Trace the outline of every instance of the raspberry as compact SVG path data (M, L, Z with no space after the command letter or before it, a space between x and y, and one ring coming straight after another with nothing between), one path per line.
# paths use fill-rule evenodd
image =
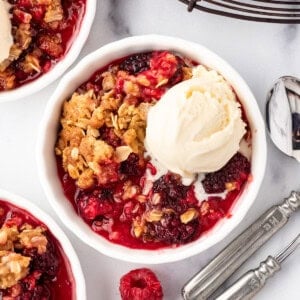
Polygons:
M223 210L220 206L220 202L224 200L218 197L209 197L207 201L203 201L201 204L200 210L201 214L201 225L204 230L211 228L216 222L225 216L225 214Z
M154 52L153 56L150 62L151 70L153 70L158 73L164 77L171 79L175 74L178 69L180 68L178 58L173 53L166 51L157 51L159 52ZM175 83L174 81L173 84Z
M24 8L28 7L32 7L32 1L30 0L19 0L18 3L19 6L22 7L26 7Z
M122 300L161 300L163 296L163 293L161 285L158 279L154 273L150 269L144 268L133 270L123 276L120 280L120 286L119 288L121 295Z
M15 9L13 12L15 18L19 19L17 20L19 21L26 24L29 24L32 18L32 15L23 11L19 9Z
M139 53L141 54L137 54L130 56L123 61L120 65L120 69L126 71L130 74L136 74L149 69L150 65L150 61L151 53Z
M21 296L18 296L23 300L46 300L51 299L51 293L46 284L44 285L39 285L39 280L42 274L38 271L34 271L34 272L26 277L22 280L20 285L21 289Z
M113 208L110 200L112 199L112 192L107 189L97 189L91 193L83 191L79 194L76 200L80 214L87 220L92 220L100 216L104 216L112 212Z
M100 168L101 170L97 177L98 181L98 185L105 185L116 182L119 180L118 172L119 164L114 161L115 160L108 160L101 163Z
M226 183L234 183L236 189L240 189L242 185L248 177L250 170L250 163L245 156L244 157L240 152L236 153L222 169L216 172L206 174L205 178L202 182L204 188L206 193L220 193L225 191L226 187Z
M32 16L35 20L40 21L43 19L45 13L45 9L43 7L39 6L34 6L36 7L32 7L30 11Z
M42 67L43 71L44 73L45 71L45 73L49 71L52 65L50 60L46 60Z
M93 220L100 216L104 216L112 212L113 208L111 203L112 199L112 192L108 189L102 188L104 189L97 189L91 192L82 190L78 195L76 199L79 211L82 216L87 220Z

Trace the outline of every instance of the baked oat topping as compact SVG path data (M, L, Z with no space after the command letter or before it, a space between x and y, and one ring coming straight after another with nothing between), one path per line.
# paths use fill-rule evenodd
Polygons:
M42 227L38 226L39 227L34 228L30 225L26 224L22 226L21 231L18 236L19 240L20 247L29 249L36 248L38 254L42 254L46 252L47 248L48 241L46 235L45 237L44 233L46 229Z
M14 243L17 241L19 233L17 226L5 227L7 226L2 226L2 228L0 230L0 251L2 250L13 251L14 249Z
M70 99L64 103L61 122L62 129L61 129L55 150L56 154L62 156L64 168L77 183L80 188L87 188L94 184L99 178L100 173L104 169L100 167L111 160L113 160L119 163L126 160L131 153L143 153L147 111L150 105L147 103L141 103L136 106L125 102L122 103L120 95L116 95L113 90L108 91L103 94L96 95L93 89L83 93L74 93ZM113 77L113 74L109 75L105 71L103 78Z
M28 274L29 270L30 257L26 257L14 252L8 251L0 251L0 289L5 289L13 286L13 285L17 284L19 280L24 278Z
M0 229L0 250L15 251L13 250L18 249L28 248L26 249L36 248L38 253L41 254L45 252L47 247L47 239L44 234L45 228L39 226L34 228L30 225L25 223L19 230L16 225L8 226L4 224Z

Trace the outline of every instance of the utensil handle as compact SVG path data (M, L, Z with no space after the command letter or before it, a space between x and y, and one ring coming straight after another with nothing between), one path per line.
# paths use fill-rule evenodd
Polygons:
M260 217L247 229L234 240L222 251L205 267L188 281L184 286L182 290L182 295L185 300L200 299L206 300L219 288L221 284L231 276L242 264L282 227L286 224L291 214L300 207L300 193L296 192L292 192L289 197L285 199L281 205L274 206L271 208Z
M270 256L266 259L268 260L263 261L257 269L251 270L246 273L241 277L230 287L226 291L216 298L216 300L250 300L262 289L266 282L266 280L273 276L276 272L280 270L280 266L276 259Z

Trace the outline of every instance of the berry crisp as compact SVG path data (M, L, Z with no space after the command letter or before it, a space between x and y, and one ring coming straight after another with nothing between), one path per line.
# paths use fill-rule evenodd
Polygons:
M46 300L71 300L76 298L75 293L75 284L68 260L65 256L59 243L45 225L40 222L26 211L16 207L0 199L0 299L16 299L29 300L33 299Z
M172 51L161 50L134 54L115 61L94 73L89 80L81 85L63 105L55 150L58 172L65 194L77 212L94 231L110 241L127 247L150 250L166 247L175 247L194 241L221 219L231 216L230 210L233 204L238 198L247 182L251 179L251 158L241 151L237 152L222 169L215 172L199 175L196 183L184 185L179 175L166 170L161 174L145 149L144 143L148 109L157 103L165 92L178 83L191 78L193 68L200 64ZM251 134L245 111L241 115L246 125L246 133L243 140L251 149Z
M14 43L10 49L9 57L0 63L0 91L4 91L13 89L32 81L50 70L68 51L73 41L74 36L78 32L85 10L86 0L7 0L10 6L10 10L12 26L12 34Z

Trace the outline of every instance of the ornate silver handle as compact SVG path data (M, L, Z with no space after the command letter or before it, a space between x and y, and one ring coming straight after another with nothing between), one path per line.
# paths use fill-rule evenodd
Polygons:
M280 266L276 259L270 256L263 262L262 262L258 268L254 270L251 270L246 273L229 288L223 294L216 298L216 300L249 300L253 298L263 287L267 279L274 275L274 273L280 270Z
M286 224L291 214L300 208L300 192L292 192L290 196L286 198L282 204L274 206L271 208L260 217L247 229L234 240L222 251L205 267L188 281L182 289L182 295L185 300L191 300L200 299L205 300L209 298L221 285L225 281L255 252L281 228Z
M274 273L280 270L280 266L300 245L300 234L298 234L294 240L284 249L280 253L274 257L270 256L263 262L260 265L257 269L251 270L244 275L239 279L230 287L222 294L215 300L245 300L252 299L262 288L265 284L267 279L274 275Z

